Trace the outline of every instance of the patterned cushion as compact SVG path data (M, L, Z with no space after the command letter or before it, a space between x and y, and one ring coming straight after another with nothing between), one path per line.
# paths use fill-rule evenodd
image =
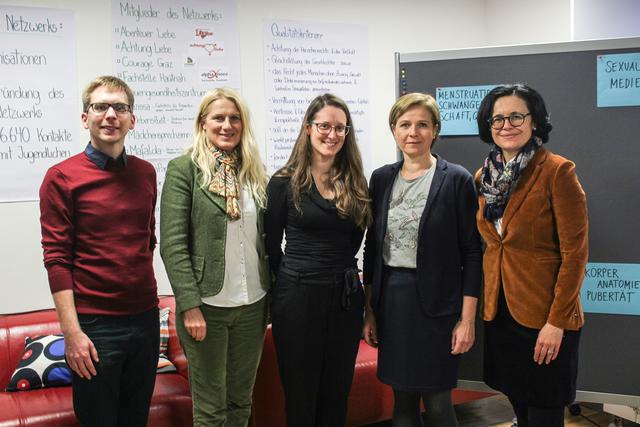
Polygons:
M174 372L176 371L176 368L166 355L160 353L157 368L157 373L161 373Z
M25 341L25 351L5 391L16 391L29 390L50 387L70 385L72 376L70 369L66 363L64 351L64 339L62 334L56 335L38 336L33 338L27 337ZM176 371L175 367L166 355L169 338L169 329L168 325L170 308L160 308L160 353L157 368L157 373L172 372Z
M62 334L56 335L40 336L33 338L26 337L25 347L25 351L7 387L7 391L15 391L37 389L47 387L69 385L71 382L71 372L65 361L64 348L64 340Z
M170 308L166 307L161 309L160 310L160 334L159 357L157 369L158 373L172 372L177 371L175 367L166 355L168 349L169 333L169 328L168 324L169 320Z

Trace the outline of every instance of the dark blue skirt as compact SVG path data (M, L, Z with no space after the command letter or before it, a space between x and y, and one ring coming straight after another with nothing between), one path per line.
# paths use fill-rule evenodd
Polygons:
M415 269L385 267L382 286L382 293L376 317L379 343L378 360L378 379L397 390L421 392L450 390L456 386L459 361L460 355L451 355L451 339L453 329L460 315L437 317L429 317L423 311L418 294Z

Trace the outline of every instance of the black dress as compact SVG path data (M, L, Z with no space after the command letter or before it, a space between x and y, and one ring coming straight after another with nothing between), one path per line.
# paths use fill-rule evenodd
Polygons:
M345 424L348 394L350 389L362 328L364 304L364 297L361 285L350 289L344 275L353 274L356 263L355 257L365 233L350 219L340 218L334 204L322 197L314 185L308 193L301 194L300 206L302 214L294 207L288 178L272 177L267 188L268 204L265 216L266 246L272 269L276 276L276 283L272 290L272 329L281 379L285 395L288 426L339 426ZM286 245L284 253L280 250L284 231L286 235Z

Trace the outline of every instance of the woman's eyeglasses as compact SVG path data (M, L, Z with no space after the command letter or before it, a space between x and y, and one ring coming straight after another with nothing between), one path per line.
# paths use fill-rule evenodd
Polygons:
M345 136L349 133L350 126L340 125L333 126L328 123L322 123L312 122L312 124L316 126L317 131L322 135L329 135L334 129L337 136Z
M525 113L527 114L519 113L513 113L508 116L499 115L489 118L488 122L493 129L498 130L502 129L505 125L505 121L508 120L512 127L520 127L524 122L527 116L531 115L531 113Z

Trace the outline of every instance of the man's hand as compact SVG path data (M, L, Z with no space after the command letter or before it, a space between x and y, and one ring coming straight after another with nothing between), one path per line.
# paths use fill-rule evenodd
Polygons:
M65 339L65 354L69 367L78 375L82 378L90 379L98 374L93 363L99 361L97 351L93 343L85 333L81 330L78 319L75 306L74 297L72 290L65 290L53 293L53 297L62 331Z
M65 355L69 366L76 374L82 378L90 379L98 374L93 362L99 362L98 353L93 343L83 331L79 329L78 330L64 335L65 341Z

